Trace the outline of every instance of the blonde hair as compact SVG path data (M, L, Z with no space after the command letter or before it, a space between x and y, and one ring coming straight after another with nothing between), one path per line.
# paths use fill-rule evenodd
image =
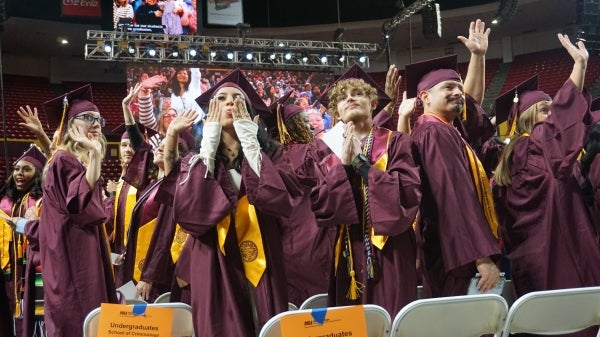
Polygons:
M328 111L332 118L336 121L340 119L339 114L337 110L337 105L345 96L347 90L358 89L363 90L364 94L369 98L371 102L378 99L377 90L363 80L361 79L351 78L349 79L341 80L329 91L329 95Z
M494 180L496 185L503 186L509 186L512 184L512 180L510 170L514 148L519 139L524 136L525 133L530 133L537 121L538 109L538 102L537 102L521 113L517 121L515 136L510 141L508 145L504 149L501 155L501 158L494 172Z

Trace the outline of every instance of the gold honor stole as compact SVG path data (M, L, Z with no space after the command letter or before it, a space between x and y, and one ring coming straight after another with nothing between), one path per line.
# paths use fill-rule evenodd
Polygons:
M123 220L123 242L125 248L126 246L128 237L126 234L128 232L131 220L131 215L136 202L137 194L137 189L129 184L129 190L128 188L125 204L125 213L122 218ZM118 211L120 194L122 190L124 182L122 179L118 183L116 191L114 207L114 214L115 214L113 226L114 230L117 230L117 217L116 215Z
M147 253L150 242L156 226L157 218L154 218L139 228L137 234L137 242L135 250L135 260L133 277L136 281L140 280L144 265L145 258Z
M461 137L460 138L464 145L465 151L469 161L469 167L472 178L477 194L478 199L490 228L494 236L498 239L498 222L496 216L495 208L488 178L482 164L469 144ZM437 121L452 126L447 122L446 122L436 115L429 113L425 113L426 117L433 117L435 120L427 118L428 120Z
M238 201L235 211L235 227L240 251L246 277L252 284L256 288L266 268L266 260L261 233L255 208L251 203L250 205L246 195L243 195ZM231 215L228 215L216 225L217 231L219 248L223 255L226 255L225 249L224 245L231 221Z
M8 224L4 217L11 217L3 211L0 210L0 239L2 244L0 254L0 270L4 270L7 267L10 260L9 243L12 239L13 233L12 228Z
M188 233L184 232L181 228L179 224L177 222L175 230L175 234L170 250L173 263L176 263L180 257L183 246L187 239L188 235Z
M387 168L388 160L388 153L389 143L391 139L392 131L378 128L378 129L373 130L374 134L373 143L371 153L371 161L375 160L372 166L384 172ZM337 268L341 251L343 236L347 230L346 225L342 225L336 242L335 253L335 270L337 273ZM382 250L388 238L386 235L375 235L373 226L371 226L371 231L370 236L372 244L379 249ZM363 181L362 188L363 203L366 198L364 185Z

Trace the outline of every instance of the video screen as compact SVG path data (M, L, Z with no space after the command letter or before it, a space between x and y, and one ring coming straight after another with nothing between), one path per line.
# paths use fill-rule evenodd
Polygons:
M121 31L144 33L151 33L175 35L193 35L198 33L198 23L197 0L113 0L113 29Z
M242 0L206 0L207 8L206 7L207 20L207 24L212 25L237 26L236 25L244 22Z
M149 109L142 104L142 115L140 119L150 119L159 120L160 114L170 109L175 110L178 114L195 107L195 98L213 86L229 73L232 69L208 68L188 68L178 65L132 64L127 67L127 87L131 89L136 83L145 81L152 82L152 78L160 77L161 81L151 93L151 101L153 117L144 115ZM294 91L286 103L306 104L305 110L313 109L317 110L321 107L317 100L328 84L333 82L334 78L333 73L325 72L292 71L278 70L264 70L243 70L244 74L267 106L273 103L290 91ZM131 109L136 117L140 117L140 103L133 101Z

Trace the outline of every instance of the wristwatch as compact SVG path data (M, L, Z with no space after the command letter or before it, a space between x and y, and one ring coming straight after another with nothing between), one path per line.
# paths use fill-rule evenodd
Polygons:
M369 163L369 161L367 157L364 154L360 153L354 158L351 164L354 169L357 169L359 165L361 165L365 163Z

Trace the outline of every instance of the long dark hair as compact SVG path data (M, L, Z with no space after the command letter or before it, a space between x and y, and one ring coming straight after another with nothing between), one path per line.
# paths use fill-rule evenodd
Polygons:
M18 203L23 196L27 193L34 199L39 199L43 195L41 184L42 186L42 175L39 170L35 169L33 181L28 191L18 191L12 173L9 177L6 183L2 187L0 191L0 196L6 196L14 203Z
M589 179L589 172L592 164L596 157L600 152L600 121L591 127L588 133L583 149L585 152L580 161L581 163L581 173L583 180L581 187L584 197L589 204L593 204L593 187Z
M177 74L181 71L186 71L186 72L188 76L188 80L185 84L184 87L185 91L189 91L189 86L191 82L191 72L188 68L182 67L178 67L180 68L177 68L175 73L171 78L168 83L168 87L172 93L176 96L180 96L180 94L181 88L179 83L177 80Z

